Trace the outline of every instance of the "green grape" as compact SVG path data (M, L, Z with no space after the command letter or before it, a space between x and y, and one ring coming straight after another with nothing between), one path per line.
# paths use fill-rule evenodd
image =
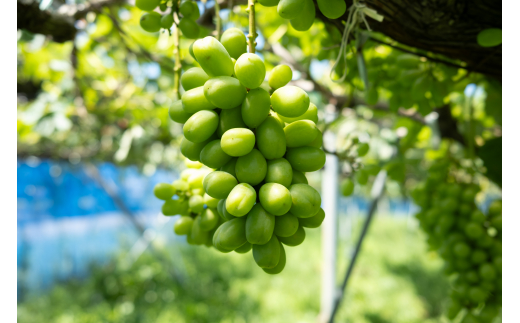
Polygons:
M204 178L203 183L203 187L205 192L210 196L217 199L223 199L227 198L229 194L232 190L238 183L235 177L230 174L226 172L220 171L214 171L209 174Z
M345 196L349 196L353 193L354 189L355 186L353 181L349 178L348 178L344 180L343 181L341 184L341 191L344 197Z
M259 194L260 202L266 211L272 214L277 215L282 215L286 213L290 210L292 203L291 195L289 190L284 186L280 184L276 183L265 183L260 189Z
M215 77L207 81L204 85L204 94L209 101L218 108L225 109L231 109L240 106L245 98L247 92L246 88L237 79L230 76L218 76L220 77Z
M326 157L324 152L318 148L312 147L299 147L288 149L288 150L285 158L289 161L293 169L303 172L311 172L316 171L322 168L325 164Z
M368 174L364 169L360 169L356 174L356 178L357 182L361 185L366 185L368 181Z
M291 185L296 184L300 184L300 183L304 184L308 184L308 181L304 173L293 169L292 172L293 172Z
M193 46L195 42L192 42L189 47L189 52L191 57L196 61L197 61L197 57L196 59L193 49Z
M162 211L163 215L167 216L178 215L183 215L188 214L188 201L178 199L180 200L169 200L164 203L162 207Z
M205 73L203 69L199 67L194 67L189 69L184 73L182 75L180 79L181 84L185 91L189 91L189 90L197 88L202 87L202 93L204 93L204 89L203 87L205 83L209 80L209 76Z
M221 217L224 221L228 221L232 219L236 218L227 211L225 206L226 202L226 200L225 199L221 199L218 204L217 209L218 212Z
M255 134L251 130L244 128L235 128L226 131L222 136L221 141L221 145L223 150L229 155L235 157L243 156L251 152L255 144Z
M282 64L279 65L275 67L274 67L269 76L269 78L268 83L271 88L275 89L275 90L284 86L288 84L292 79L293 74L291 69L288 65Z
M164 12L165 11L167 10L167 4L165 3L161 3L159 6L160 11Z
M278 114L285 117L298 117L304 114L308 109L310 104L310 100L308 95L305 91L298 87L294 86L284 86L274 91L274 92L271 96L271 102L273 110Z
M496 277L496 270L492 264L488 263L483 263L485 264L480 265L479 270L480 277L485 280L489 280L490 281L495 279Z
M160 0L136 0L135 3L136 7L144 11L152 11L160 4Z
M199 63L203 69L210 77L223 76L231 76L233 73L233 63L227 51L221 43L213 37L208 36L195 42L193 48L194 53Z
M212 110L216 107L205 97L204 92L204 87L200 86L189 90L182 94L181 98L184 111L189 114L193 114L200 111L205 110Z
M223 110L220 112L219 119L219 126L217 130L218 136L222 136L227 130L235 128L246 128L246 124L243 121L241 115L240 107L235 107L237 108Z
M162 200L168 200L172 198L172 197L175 193L175 188L171 185L167 183L158 183L154 188L153 192L156 197Z
M300 218L306 218L311 217L317 214L320 209L321 203L321 197L317 190L316 190L311 186L307 184L295 184L290 187L290 192L292 200L292 205L290 210L292 214Z
M184 162L185 166L189 168L190 169L198 169L202 168L203 164L200 162L196 161L192 161L188 159L185 159Z
M172 183L172 185L176 191L183 191L183 192L188 190L189 189L189 185L187 182L188 177L187 176L185 180L177 180Z
M441 232L443 235L448 232L450 228L454 225L455 221L455 219L453 215L451 214L445 214L441 216L438 221L438 225L441 229Z
M458 256L458 257L465 258L469 256L471 251L470 247L465 243L463 242L459 242L455 244L453 250L454 254Z
M459 302L455 301L452 299L450 302L450 303L447 310L447 315L449 319L453 320L458 314L461 311L462 307Z
M302 12L304 5L303 0L280 0L277 7L277 11L280 17L284 18L285 19L291 19L295 18Z
M454 213L457 209L458 205L458 201L454 198L452 197L448 197L441 200L439 205L442 211L449 213Z
M264 268L274 268L278 263L280 259L280 244L277 237L273 235L268 242L262 245L257 244L253 244L252 251L253 249L253 256L255 261L259 267Z
M462 194L462 200L465 202L469 203L473 203L478 192L475 188L469 187L464 190Z
M467 272L464 277L466 280L467 281L471 283L475 283L479 281L480 279L478 274L477 271L473 270Z
M485 222L486 218L486 217L480 210L476 210L472 212L471 213L471 219L472 221L477 223L481 223Z
M314 216L307 218L298 218L299 222L299 225L309 228L315 228L319 227L322 223L325 217L325 213L323 209L321 207L320 210Z
M306 234L304 228L300 225L297 230L292 236L286 237L278 237L280 241L284 244L288 246L295 246L299 245L305 240Z
M283 185L288 188L291 185L293 177L293 172L292 168L290 164L287 160L283 158L278 158L280 159L275 159L267 161L267 170L265 178L265 183L278 183Z
M277 6L280 1L281 0L257 0L259 1L257 2L266 7L270 7Z
M485 234L483 227L477 223L473 222L469 222L465 227L464 230L467 236L472 239L477 239Z
M311 102L310 102L309 106L306 112L300 116L292 118L279 115L280 119L287 123L291 123L300 120L310 120L314 122L316 125L318 122L318 110L316 106L316 105Z
M235 169L237 178L239 182L246 183L252 185L256 185L262 182L266 176L267 170L267 163L261 152L254 148L251 152L243 156L239 157L236 163Z
M238 248L234 250L236 253L243 254L248 253L252 248L252 244L248 242L245 243L245 244Z
M192 189L203 188L203 180L210 170L208 171L202 171L196 172L189 177L187 182L188 182L190 188Z
M346 4L344 0L318 0L317 2L319 10L321 11L324 16L330 19L336 19L342 16L346 11Z
M203 230L200 226L200 219L201 219L200 215L194 218L194 220L190 234L192 240L194 244L199 245L203 245L207 243L210 237L209 236L208 232Z
M186 139L192 142L196 143L200 143L205 141L209 139L213 134L216 130L218 126L219 120L218 114L216 112L209 110L204 110L194 113L183 126L183 132Z
M200 216L200 228L204 231L210 231L215 228L218 224L219 220L219 217L216 210L209 208L205 208L202 212Z
M493 244L493 240L490 236L486 235L485 235L476 241L478 246L484 248L490 248Z
M197 3L192 1L192 7L191 14L190 12L187 16L186 14L185 17L189 18L195 21L200 18L200 11L198 6Z
M190 209L192 213L199 213L203 211L204 209L204 200L202 196L198 195L194 195L189 198L189 209Z
M180 19L178 26L182 33L185 37L190 39L194 39L198 38L200 33L199 31L199 27L198 25L194 20L187 17L184 17Z
M247 40L245 34L240 29L236 28L228 28L222 35L220 41L227 51L232 58L237 59L243 54L247 52Z
M316 11L314 3L312 0L303 0L303 8L299 15L294 18L290 20L290 24L292 25L295 30L302 31L306 31L310 29L313 24L316 15Z
M497 28L489 28L481 31L477 36L477 42L480 46L485 47L492 47L500 45L502 42L502 30Z
M269 93L271 89L268 83L268 81L264 80L261 85L260 88L261 88L267 92Z
M271 238L272 237L275 225L275 216L267 212L261 205L257 203L253 207L247 216L246 225L246 237L248 242L255 245L262 245L268 243Z
M493 260L493 265L494 265L497 272L501 273L502 271L502 258L500 255L499 257L495 257Z
M208 142L212 140L212 138L200 143L194 143L188 140L184 137L183 137L181 141L180 148L182 155L189 159L193 161L200 161L200 154L202 150Z
M146 13L141 16L140 21L140 25L142 29L146 31L151 33L158 32L161 28L161 16L159 13L155 12L149 12L151 13Z
M502 216L498 215L500 216L494 216L491 220L491 226L492 226L497 229L500 230L502 229Z
M251 210L255 203L257 197L255 189L250 185L246 183L240 183L233 188L229 194L226 200L226 210L232 215L237 217L241 217L247 214Z
M323 145L323 137L321 131L318 129L316 129L317 134L316 135L315 139L312 142L307 145L308 146L320 149Z
M226 172L232 175L236 178L236 163L238 159L239 158L232 158L230 161L223 166L221 167L220 171Z
M162 16L160 22L161 27L165 29L170 29L172 26L174 22L173 16L172 14L169 14Z
M189 0L183 0L180 5L179 8L180 13L184 16L188 16L192 13L194 9L193 2Z
M272 116L268 116L265 120L256 130L257 142L257 146L260 151L266 159L277 159L283 157L286 152L286 143L285 134L283 130L278 121Z
M200 161L205 165L210 168L214 168L215 169L219 168L223 166L230 161L232 157L228 155L222 150L221 145L221 141L218 139L208 142L202 150L200 154Z
M274 234L279 237L288 237L294 235L299 227L299 223L298 218L289 212L283 215L275 217Z
M182 102L181 100L176 100L178 101L173 102L171 106L170 105L169 114L170 118L174 121L182 124L186 122L192 114L186 113L183 107Z
M282 129L285 127L285 122L282 120L280 115L279 115L275 112L271 110L270 113L270 114L279 124Z
M220 200L212 197L206 193L205 193L203 197L204 201L204 204L207 205L208 208L217 208L218 204Z
M280 249L280 256L278 262L276 266L272 268L262 268L263 271L269 274L278 274L282 272L286 264L286 256L285 251L283 246L279 241Z
M483 251L479 249L477 249L473 251L470 258L473 263L475 264L479 264L485 262L487 259L487 254Z
M187 235L191 230L193 223L193 219L189 216L182 216L175 222L174 227L174 232L178 235Z
M241 109L241 116L244 122L248 127L252 128L256 128L266 119L269 114L270 108L270 96L268 92L261 88L256 88L258 89L253 89L248 92L242 104Z
M364 156L368 153L369 149L369 144L367 143L360 143L357 149L357 153L359 157L363 157Z
M501 215L502 213L502 200L496 200L492 202L489 207L488 212L489 215Z
M238 58L234 67L234 71L237 78L243 86L249 89L255 89L259 87L262 83L266 75L266 71L265 66L263 62L258 55L250 53L245 53Z
M245 228L246 218L234 218L222 224L216 231L213 236L213 244L216 249L222 252L229 252L234 250L242 246L247 242L245 232Z
M316 126L313 121L307 120L300 120L289 124L283 129L285 134L286 140L286 146L291 148L305 146L311 143L315 139L318 134L318 130Z
M476 303L480 303L485 301L487 298L487 293L482 289L478 287L470 287L468 291L468 295L469 299ZM478 322L478 320L475 320L475 322Z

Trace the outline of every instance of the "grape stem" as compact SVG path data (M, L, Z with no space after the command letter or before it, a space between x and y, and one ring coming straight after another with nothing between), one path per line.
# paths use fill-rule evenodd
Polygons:
M215 3L214 7L215 9L216 27L216 39L220 41L221 35L221 23L220 10L220 6L218 2L218 0L216 0Z
M180 99L180 81L182 65L181 61L180 52L179 29L177 24L174 24L173 33L173 38L174 48L173 50L175 63L174 66L174 77L173 84L174 100ZM174 15L178 15L175 12Z
M248 41L249 53L255 53L255 48L256 44L255 40L257 36L256 32L255 13L255 6L254 1L256 0L248 0L249 20L249 28Z

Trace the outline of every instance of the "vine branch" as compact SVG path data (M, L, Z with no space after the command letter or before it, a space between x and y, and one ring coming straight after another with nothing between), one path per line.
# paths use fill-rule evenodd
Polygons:
M214 4L215 9L216 27L216 37L220 42L221 34L221 23L220 10L220 6L218 2L219 1L215 1L215 6Z
M174 55L174 75L173 84L174 100L180 100L180 81L182 65L181 61L180 52L180 44L179 29L176 23L173 26L173 41L174 47L173 51ZM177 15L176 13L173 15Z
M256 0L248 0L249 20L249 28L248 41L249 53L255 53L255 48L256 44L255 40L257 36L256 30L255 13L255 6L254 1Z

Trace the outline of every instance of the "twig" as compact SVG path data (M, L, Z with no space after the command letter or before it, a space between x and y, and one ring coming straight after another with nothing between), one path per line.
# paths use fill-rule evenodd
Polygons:
M214 4L215 10L216 28L216 39L220 41L221 35L221 23L220 10L220 6L218 2L219 1L215 1L215 6Z
M182 65L181 60L180 53L179 30L178 26L174 23L173 30L173 40L174 48L173 50L175 62L174 65L174 70L173 89L175 101L180 99L180 81Z
M256 44L255 40L257 36L256 32L255 11L255 6L254 1L256 0L248 0L249 20L249 28L248 41L249 53L255 53L255 50Z

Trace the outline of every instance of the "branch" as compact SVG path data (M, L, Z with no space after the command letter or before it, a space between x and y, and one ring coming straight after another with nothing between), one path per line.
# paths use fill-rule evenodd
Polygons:
M255 13L255 3L254 5L255 0L248 0L249 20L249 33L247 37L248 39L248 43L249 53L255 53L255 50L256 44L255 40L257 36L256 30Z

